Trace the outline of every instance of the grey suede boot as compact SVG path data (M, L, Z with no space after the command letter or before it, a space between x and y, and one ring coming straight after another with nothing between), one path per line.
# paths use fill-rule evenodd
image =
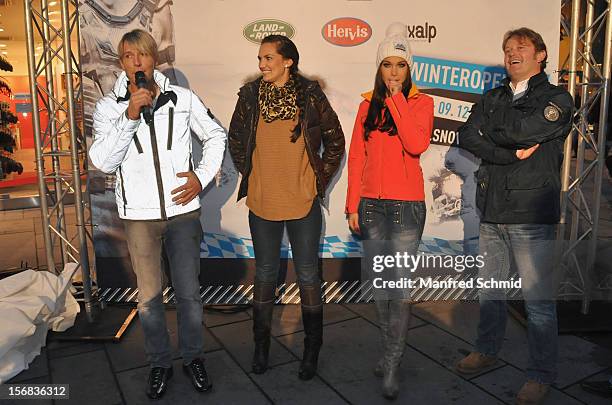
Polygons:
M380 327L382 347L383 349L383 354L377 363L373 370L374 376L382 378L384 374L384 364L385 354L387 350L387 338L389 322L389 300L376 300L375 303L377 311L379 327Z
M410 316L411 307L408 300L394 300L389 300L389 323L387 337L387 343L383 366L383 376L382 389L384 398L393 400L396 399L399 393L399 366L405 349L406 337Z

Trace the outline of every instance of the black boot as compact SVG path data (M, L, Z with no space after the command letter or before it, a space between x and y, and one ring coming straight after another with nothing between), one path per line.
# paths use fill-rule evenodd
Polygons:
M254 287L253 308L253 325L254 347L254 353L252 363L252 371L256 374L262 374L267 370L269 354L271 322L273 311L275 295L275 284L259 283L256 282Z
M303 380L310 380L316 375L319 352L322 344L323 324L322 326L323 314L323 307L321 299L321 291L320 284L313 286L301 287L300 289L302 316L305 335L303 356L299 370L299 378Z

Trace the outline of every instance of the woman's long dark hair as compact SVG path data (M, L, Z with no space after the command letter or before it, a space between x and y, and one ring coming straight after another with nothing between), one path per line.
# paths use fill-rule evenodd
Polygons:
M296 92L296 101L299 111L298 123L297 123L292 132L291 141L294 142L298 139L301 133L301 128L304 115L305 107L306 102L304 92L300 78L298 65L299 63L299 53L295 44L288 37L280 35L269 35L262 40L261 43L271 43L276 45L276 50L283 58L292 60L293 64L289 67L290 75L293 80Z
M385 105L385 100L387 97L387 87L383 80L381 71L382 61L376 73L374 89L370 104L364 125L364 137L367 141L371 132L377 130L381 132L387 132L390 136L397 135L397 127L389 110ZM412 87L410 71L409 70L407 76L402 85L402 92L406 98Z

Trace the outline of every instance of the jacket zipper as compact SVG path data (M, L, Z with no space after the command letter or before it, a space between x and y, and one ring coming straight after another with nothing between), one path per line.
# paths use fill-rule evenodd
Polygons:
M124 205L124 216L127 216L126 211L127 203L127 199L125 193L124 181L122 173L122 168L123 167L119 166L119 172L121 184L121 187L122 197Z
M310 145L306 132L306 124L308 121L307 119L309 111L309 99L308 95L305 97L307 100L305 107L304 116L302 124L300 129L304 138L307 154L309 158L309 162L314 172L317 185L317 192L320 196L321 202L324 203L325 201L324 189L321 193L322 185L317 175L317 171L314 165L313 152ZM323 134L321 131L321 137Z
M479 182L478 187L482 187L484 195L484 200L482 210L482 214L484 218L487 218L487 204L489 197L489 176L490 174L487 170L487 175L485 179L480 183Z
M172 146L173 136L173 124L174 108L170 106L169 110L169 114L168 121L169 119L168 133L167 146L167 150L171 150Z
M406 177L407 181L409 181L408 171L407 170L405 156L405 152L402 148L402 158L403 162L404 170Z
M256 134L259 117L259 107L257 99L255 101L255 108L251 117L251 130L248 137L246 154L245 159L245 167L248 167L248 172L245 171L245 177L248 181L252 167L252 158L253 148L252 146L255 135Z
M155 131L154 120L149 126L153 154L153 158L156 178L159 198L161 218L167 221L167 217L165 207L165 202L163 186L162 178L161 174L159 156L156 135Z
M143 149L136 134L135 133L133 138L135 142L135 145L139 154L141 154L143 153Z
M380 179L379 184L379 188L378 199L382 199L382 192L383 172L383 167L384 149L385 141L384 143L385 138L381 136L381 146L380 150L379 167Z

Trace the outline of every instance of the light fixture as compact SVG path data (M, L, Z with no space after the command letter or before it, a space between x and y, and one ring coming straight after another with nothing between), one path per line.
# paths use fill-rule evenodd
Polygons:
M29 113L23 112L22 115L24 118L27 118L28 114Z
M0 43L0 48L4 48L8 46L7 45L2 43Z
M4 55L8 55L8 53L9 52L5 51L0 52Z
M0 32L3 32L4 30L4 28L0 28Z
M53 6L57 5L57 1L53 1L49 3L49 6Z

